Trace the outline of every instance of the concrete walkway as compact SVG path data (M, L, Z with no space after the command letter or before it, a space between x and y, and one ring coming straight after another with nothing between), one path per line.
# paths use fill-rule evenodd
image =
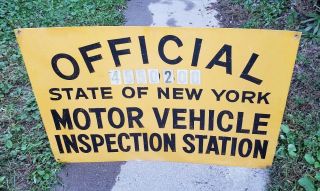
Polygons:
M142 161L129 161L122 165L120 173L117 178L112 190L115 191L133 191L150 190L159 191L176 190L227 191L260 191L264 190L268 179L268 174L267 170L217 166L207 165L181 163ZM128 8L126 12L127 21L126 25L137 26L145 25L156 26L179 26L202 27L219 27L219 23L215 17L217 13L214 9L212 0L132 0L128 2Z
M126 25L133 26L178 26L201 27L219 27L218 20L214 17L217 13L212 6L213 0L129 0L128 3L128 8L126 14L127 21Z
M260 191L264 190L268 179L268 174L267 170L232 167L181 163L142 161L131 161L124 163L119 162L105 163L81 164L67 164L60 174L62 185L57 186L54 190L60 191L64 190L73 191L105 191L109 190L118 191L149 191L186 190L235 191ZM216 18L215 19L216 12L213 5L213 0L128 0L128 8L126 11L127 25L140 26L179 26L202 27L220 27Z

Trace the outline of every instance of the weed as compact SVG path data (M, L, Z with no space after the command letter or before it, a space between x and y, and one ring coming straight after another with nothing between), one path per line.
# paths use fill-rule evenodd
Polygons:
M302 21L301 23L305 25L304 31L306 36L313 38L313 37L315 38L320 36L320 14L315 12L314 13L310 13L308 16L308 19Z

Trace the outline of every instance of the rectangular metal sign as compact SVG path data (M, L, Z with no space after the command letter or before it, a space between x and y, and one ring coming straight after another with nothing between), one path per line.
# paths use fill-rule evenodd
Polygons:
M92 162L138 160L155 160L200 163L263 168L272 164L293 69L301 33L289 31L238 29L140 27L68 27L60 28L15 29L16 35L54 156L60 162Z

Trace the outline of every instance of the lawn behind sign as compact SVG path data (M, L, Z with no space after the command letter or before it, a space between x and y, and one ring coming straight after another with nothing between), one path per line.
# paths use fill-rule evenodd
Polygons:
M60 165L54 161L49 145L39 114L36 102L32 92L26 72L15 38L13 30L19 28L30 28L58 26L109 25L121 25L124 20L122 12L125 5L125 0L110 0L84 1L80 0L60 1L0 1L0 23L1 27L0 36L0 190L48 190L56 181L56 173L60 170Z

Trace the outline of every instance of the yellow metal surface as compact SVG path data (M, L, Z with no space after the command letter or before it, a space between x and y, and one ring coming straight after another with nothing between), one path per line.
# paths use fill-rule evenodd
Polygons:
M300 33L287 31L230 29L145 27L69 27L57 28L16 29L16 35L54 156L60 162L88 162L142 160L154 160L199 163L263 168L272 165L274 155L300 37ZM71 79L64 79L54 71L53 56L63 53L72 56L80 70L77 76L71 61L65 58L57 58L55 64L59 71ZM63 109L68 109L72 126L62 123L68 116L55 124L52 110L56 111L56 116L63 118ZM87 57L91 58L91 72L79 48L94 44L95 46L85 48ZM188 99L188 94L193 90L197 92L202 91L198 101L195 97ZM159 79L153 75L149 76L150 69L158 69ZM166 82L164 71L171 71L172 79ZM142 88L145 93L139 98L137 89ZM60 88L70 88L70 99L68 94ZM120 66L116 66L114 56L119 58ZM112 77L114 71L121 72L120 79L116 75ZM112 55L112 42L116 51L117 55ZM136 70L145 72L146 78L141 76ZM170 95L168 99L161 92L168 91ZM100 108L101 113L93 113L94 108ZM163 126L157 122L157 117L163 120ZM197 120L201 114L203 123ZM192 74L195 70L200 76ZM133 98L128 98L133 91ZM104 98L101 91L105 91ZM122 94L126 90L126 97ZM166 118L165 107L168 112ZM190 124L190 117L194 123ZM126 39L118 41L114 39ZM161 51L165 58L161 57ZM185 73L189 76L184 78ZM101 123L99 128L99 118Z

